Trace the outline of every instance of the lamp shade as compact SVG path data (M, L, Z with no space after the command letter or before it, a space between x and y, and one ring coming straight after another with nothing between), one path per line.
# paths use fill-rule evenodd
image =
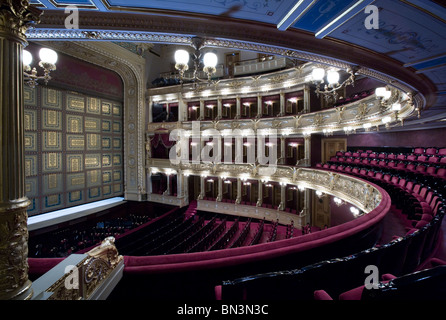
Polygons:
M41 62L55 65L58 59L58 55L57 54L54 50L46 48L42 48L39 52L39 55Z
M25 50L23 50L23 64L26 66L30 66L32 62L33 58L31 53L29 51Z
M182 64L187 65L189 61L189 54L186 50L180 49L175 52L175 62L178 64Z
M314 68L312 71L312 75L313 81L322 81L325 75L325 70L322 68Z
M391 117L389 116L385 116L387 117L382 118L382 122L386 124L390 122L391 122Z
M394 103L392 106L392 110L395 111L400 111L402 107L400 103Z
M339 83L340 76L338 72L333 70L331 70L327 72L327 80L329 84L334 84Z
M385 97L386 95L387 89L384 87L377 87L375 91L375 95L379 97Z
M205 67L211 67L215 68L217 64L218 59L216 54L212 52L209 52L205 54L203 58L203 63Z

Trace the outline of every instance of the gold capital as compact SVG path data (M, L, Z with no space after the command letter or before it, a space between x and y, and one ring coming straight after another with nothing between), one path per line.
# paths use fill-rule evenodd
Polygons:
M31 27L40 22L40 17L43 12L39 9L30 5L29 0L0 0L0 33L4 33L15 36L21 40L22 42L26 41L25 32Z

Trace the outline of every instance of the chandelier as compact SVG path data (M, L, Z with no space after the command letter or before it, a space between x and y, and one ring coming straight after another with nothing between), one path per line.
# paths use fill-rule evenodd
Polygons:
M203 48L204 40L198 37L194 37L192 40L192 45L195 49L193 61L194 63L194 68L193 72L192 77L186 77L185 72L189 70L189 61L190 55L188 51L183 49L180 49L175 52L175 69L179 71L180 77L180 83L182 84L184 80L198 82L196 81L206 82L211 85L211 79L212 75L216 72L216 66L218 61L217 56L214 52L208 52L203 55L202 64L203 62L203 70L207 76L206 80L199 78L199 70L201 63L202 52L201 49Z
M56 63L58 59L57 53L53 50L46 48L42 48L39 52L40 61L39 65L43 70L43 75L39 76L37 71L35 67L31 69L31 64L33 60L32 54L28 50L23 50L24 79L26 84L32 88L33 88L37 85L39 80L43 80L46 86L51 79L50 72L56 70Z
M331 101L334 103L338 100L339 95L337 91L349 85L353 85L354 87L356 69L352 68L347 69L347 73L349 73L349 77L341 83L339 83L340 79L340 75L338 71L332 68L328 69L327 71L321 67L317 67L312 70L312 82L317 86L315 91L318 98L322 93L327 103Z

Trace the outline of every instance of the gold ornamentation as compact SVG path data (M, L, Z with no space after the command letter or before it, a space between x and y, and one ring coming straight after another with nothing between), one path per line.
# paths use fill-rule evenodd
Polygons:
M122 255L119 255L115 245L115 241L114 237L107 237L100 245L94 248L87 253L88 256L79 263L76 266L71 272L66 274L45 291L54 293L49 298L49 300L75 300L88 299L98 287L104 281L123 259ZM67 289L65 283L67 278L72 276L72 272L79 272L79 284L78 288L73 288Z
M234 80L227 84L231 89L235 90L241 88L245 83L246 82Z
M339 124L344 120L343 117L345 109L345 106L340 106L335 108L337 117L338 124Z
M281 83L288 78L288 75L284 74L280 74L282 75L278 75L270 77L269 80L270 80L272 84L277 84Z
M43 12L41 10L31 6L29 0L23 0L19 1L15 0L0 0L0 29L5 29L24 40L26 39L25 34L27 30L35 25L40 22L40 16Z
M358 120L361 120L365 118L370 110L370 109L366 103L360 103L358 107L357 113L355 118Z

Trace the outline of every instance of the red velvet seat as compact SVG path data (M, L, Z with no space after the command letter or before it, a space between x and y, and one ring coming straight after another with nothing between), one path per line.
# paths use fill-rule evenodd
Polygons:
M437 172L436 171L436 176L439 177L443 178L446 177L446 168L439 168Z
M416 148L414 148L413 153L414 154L419 155L424 154L425 150L424 148L418 147Z
M428 162L431 163L436 163L440 161L440 157L439 157L435 155L430 157L429 156Z
M390 159L395 160L397 156L395 154L391 153L387 155L387 159Z
M417 156L413 154L409 154L411 155L407 155L406 160L409 161L415 161L417 160Z
M429 166L426 168L426 172L425 173L429 175L434 175L436 172L437 168L433 166Z
M387 158L387 154L385 153L381 153L378 155L378 159L386 159Z
M426 166L424 165L418 165L415 169L416 172L424 173L426 170Z
M425 151L425 154L428 155L433 155L437 154L437 149L432 147L429 147L431 148L427 148Z
M421 155L417 157L417 161L420 162L424 162L428 161L428 157L425 155Z
M438 152L437 154L441 156L445 156L446 154L446 148L441 148L437 150L439 151Z
M387 164L387 166L392 168L396 168L397 164L395 161L389 161Z

